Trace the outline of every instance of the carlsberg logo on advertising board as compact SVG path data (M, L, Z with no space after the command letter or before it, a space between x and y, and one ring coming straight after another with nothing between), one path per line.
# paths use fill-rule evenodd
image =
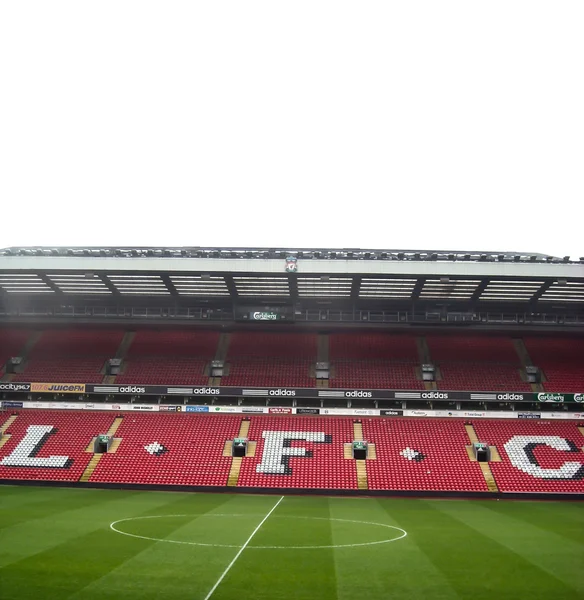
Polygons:
M543 402L564 402L565 398L563 394L557 393L538 393L538 401Z
M578 393L574 394L574 400L575 402L584 403L584 393Z

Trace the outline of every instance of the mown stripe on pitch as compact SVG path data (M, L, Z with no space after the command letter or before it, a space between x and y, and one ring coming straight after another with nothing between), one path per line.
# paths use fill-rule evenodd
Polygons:
M88 597L83 591L87 586L142 552L157 542L125 537L121 537L112 544L112 533L102 528L68 541L43 552L22 560L3 570L2 577L3 594L16 597L37 597L45 600L60 599L77 593L81 590L80 597ZM99 588L95 595L99 598Z
M123 507L115 502L110 503L105 514L99 505L94 507L94 517L88 512L82 519L78 510L69 517L80 525L86 520L93 522L93 530L64 541L13 563L2 571L3 592L9 597L14 593L16 597L29 597L56 598L76 593L151 546L157 542L117 535L109 529L110 522L120 517L123 511L129 517L140 515L174 513L192 505L193 495L174 496L139 492L131 500L131 504ZM199 511L216 507L218 498L208 498L197 507ZM49 537L59 530L59 523L52 527L47 524L43 537ZM183 523L177 522L175 528L179 528ZM104 597L98 593L95 597ZM148 501L150 495L153 501Z
M339 549L335 550L335 559L339 600L350 600L361 596L371 600L379 600L407 598L409 600L426 600L430 598L440 598L444 600L458 600L459 596L441 571L433 564L408 535L403 539L387 544L365 547ZM412 500L368 499L361 502L347 502L342 499L331 499L331 517L336 518L358 520L381 523L401 527L399 516L404 507L411 506ZM367 529L368 534L391 534L391 530L383 530ZM333 539L338 543L343 543L344 539L335 530L333 525Z
M436 502L419 500L415 502L416 510L401 512L399 521L401 526L408 531L413 540L435 565L442 571L452 587L461 597L479 600L530 598L540 600L552 598L574 599L578 596L562 581L548 574L528 560L492 538L481 534L475 529L448 513L443 507L450 507L452 511L473 510L472 501L451 501Z
M93 490L98 493L81 495L77 498L65 498L56 493L52 503L62 509L55 513L19 523L2 531L2 542L0 546L0 567L6 566L32 555L40 553L98 529L109 529L109 524L115 519L142 514L151 509L159 510L175 498L171 495L156 494L151 496L146 492L121 492L105 490ZM18 518L18 512L16 508L14 512Z
M584 547L581 543L572 541L554 532L537 526L503 511L517 511L513 506L500 507L498 511L485 506L466 503L461 508L446 504L440 504L440 510L455 518L476 531L481 535L507 548L512 552L526 560L556 580L578 591L584 596L584 580L581 576L581 569L584 562ZM554 505L549 505L550 512L554 511ZM524 506L525 512L530 509Z
M55 488L32 488L36 493L24 495L20 500L18 496L12 496L8 501L0 502L0 530L4 530L26 522L32 523L36 520L42 520L64 512L92 506L100 501L100 495L88 490L83 494L67 493L74 491Z
M337 600L337 585L333 549L309 550L255 550L249 547L243 553L213 596L213 600L242 597L258 600L272 600L276 598L283 600ZM270 545L288 546L301 544L332 545L332 534L330 522L330 509L328 497L293 497L287 496L258 532L249 546ZM320 517L314 520L296 517Z
M483 505L488 509L501 514L518 519L547 532L555 536L560 536L580 545L584 546L584 521L576 519L574 513L566 512L567 502L541 502L537 503L507 502L491 502ZM580 509L584 514L584 504L580 504Z
M204 598L239 548L218 548L158 542L146 546L144 550L89 584L72 597L81 600L89 598L101 598L103 590L121 592L124 598L141 600L148 595L154 595L158 598L186 598L193 600ZM213 537L221 537L236 544L242 544L257 525L258 521L274 503L274 497L246 497L222 494L217 495L206 494L188 497L159 514L184 514L192 517L161 519L149 519L142 523L138 521L124 526L127 532L130 526L134 532L155 537L182 540L200 539L200 533L205 532L204 542L213 543ZM224 519L220 517L205 518L214 514L226 514L239 513L246 515L243 519ZM221 528L218 536L215 527ZM238 508L238 497L242 501ZM172 526L173 520L178 526Z

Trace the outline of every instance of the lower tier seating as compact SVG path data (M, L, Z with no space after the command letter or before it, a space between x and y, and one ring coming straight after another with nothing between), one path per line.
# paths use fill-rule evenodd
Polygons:
M357 481L354 461L344 459L344 443L352 441L353 435L353 424L351 419L302 417L252 417L248 438L257 441L255 458L243 460L239 482L240 486L257 487L343 489L357 489Z
M91 478L95 482L136 483L170 485L226 486L232 458L222 456L226 439L234 439L238 433L241 417L229 415L174 414L162 415L156 413L142 414L126 414L115 436L123 439L116 453L103 456Z
M21 410L13 414L1 413L0 423L6 423L5 434L0 442L0 480L78 481L82 475L94 483L205 486L233 486L257 488L285 488L343 490L351 489L480 492L489 492L480 464L470 460L467 450L470 440L463 419L363 418L359 423L348 417L314 416L128 412L121 415L97 411ZM478 439L497 448L501 461L489 465L500 492L584 493L584 437L576 422L541 420L477 420L473 423ZM115 452L95 457L88 449L93 437L108 430L115 422ZM361 429L365 440L375 445L365 465L346 457L351 444ZM240 435L250 439L250 456L235 461L229 454L229 442Z
M0 479L23 480L78 481L94 455L86 450L95 435L107 432L115 418L114 413L79 411L34 410L36 411L21 411L5 432L6 437L11 436L0 449ZM7 421L10 415L4 414L1 422Z
M504 492L515 492L584 493L584 438L575 422L534 420L522 421L480 421L476 420L473 425L480 441L496 446L503 461L491 463L491 469L500 490Z
M370 489L394 490L488 491L485 480L479 465L470 461L466 449L470 442L465 429L463 421L406 419L365 419L363 423L363 432L365 440L376 443L377 460L367 462Z

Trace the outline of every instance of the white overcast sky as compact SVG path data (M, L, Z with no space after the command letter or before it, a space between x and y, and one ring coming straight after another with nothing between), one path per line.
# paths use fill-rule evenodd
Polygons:
M252 1L36 1L14 0L0 3L0 247L20 245L139 245L340 247L535 251L557 255L584 256L584 1L449 1Z

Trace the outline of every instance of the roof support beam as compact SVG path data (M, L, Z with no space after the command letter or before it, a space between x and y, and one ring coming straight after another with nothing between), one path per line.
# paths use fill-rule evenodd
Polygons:
M358 301L360 292L360 288L362 279L362 277L358 276L353 276L351 285L351 289L350 296L352 301Z
M296 272L288 275L288 279L289 291L292 301L295 305L298 301L299 296L298 289L298 281Z
M42 273L38 273L38 276L40 280L48 286L51 290L57 294L62 295L64 295L62 291L46 274Z
M486 289L489 283L489 279L482 279L472 295L470 299L471 306L475 304L479 301L482 294Z
M551 288L554 282L553 280L546 280L534 294L530 300L530 304L535 304L542 297L545 292Z
M415 301L419 299L425 283L425 279L423 278L418 278L414 287L412 291L411 300Z
M179 295L170 277L167 273L165 273L160 275L161 279L162 280L169 291L171 295L171 296L176 298L180 296Z
M115 297L120 298L121 296L120 292L117 289L106 274L104 273L98 273L97 275L108 289Z
M223 277L227 288L231 297L233 303L235 303L238 299L238 294L236 286L232 274L224 274Z

